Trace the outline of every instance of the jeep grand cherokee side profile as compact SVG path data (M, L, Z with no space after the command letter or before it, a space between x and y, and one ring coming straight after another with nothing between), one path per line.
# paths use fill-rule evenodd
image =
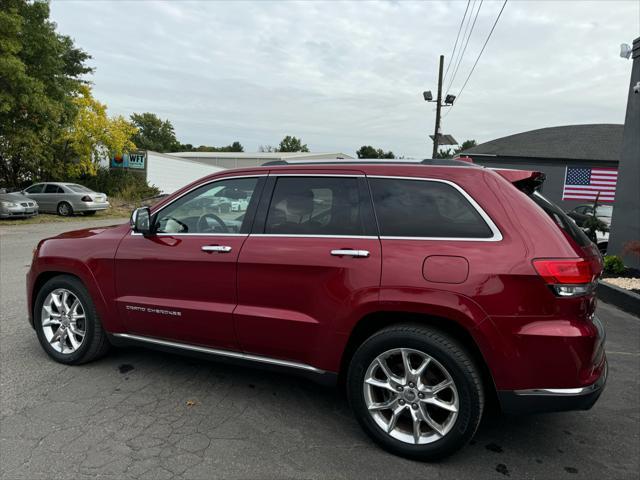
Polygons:
M130 224L70 232L42 241L36 249L27 280L29 315L43 349L56 361L78 365L103 355L111 345L135 344L296 371L322 380L343 381L356 418L372 439L392 453L430 461L451 454L471 439L480 423L486 399L496 397L506 412L536 412L591 408L603 389L607 372L603 329L595 314L595 285L602 268L599 252L565 214L536 191L544 177L537 172L489 169L458 161L386 162L341 160L336 162L273 165L221 172L192 183L155 206L134 211Z

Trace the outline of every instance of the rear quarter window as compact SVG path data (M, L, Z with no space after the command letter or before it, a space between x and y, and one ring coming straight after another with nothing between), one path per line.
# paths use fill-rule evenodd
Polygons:
M547 199L537 191L531 195L532 200L554 221L554 223L580 246L583 247L591 245L592 243L586 235L570 217L559 207Z
M494 234L478 211L460 191L449 184L437 181L385 178L369 178L381 236L400 237L461 238L491 238Z

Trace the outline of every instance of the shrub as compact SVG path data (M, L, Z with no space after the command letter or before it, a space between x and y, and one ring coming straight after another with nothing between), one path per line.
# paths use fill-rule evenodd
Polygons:
M68 180L79 183L95 191L106 193L109 197L118 197L127 201L135 201L155 196L161 193L157 187L149 185L143 175L139 173L125 170L114 170L102 167L97 170L96 175L84 175Z
M613 255L608 255L604 257L604 269L605 273L610 274L620 274L624 273L626 269L624 264L622 260L619 256Z

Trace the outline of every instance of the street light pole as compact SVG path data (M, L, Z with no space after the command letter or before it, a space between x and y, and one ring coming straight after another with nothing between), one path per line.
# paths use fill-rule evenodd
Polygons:
M438 92L437 94L436 109L436 116L434 136L433 145L433 149L432 158L436 158L438 152L441 114L442 96L443 67L444 61L444 55L440 55L439 62Z

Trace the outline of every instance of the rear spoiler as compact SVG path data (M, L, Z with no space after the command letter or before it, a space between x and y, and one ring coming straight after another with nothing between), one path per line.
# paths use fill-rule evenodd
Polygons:
M492 168L495 172L499 174L509 181L520 190L529 195L540 189L544 182L546 177L544 173L539 171L521 170L510 169Z

